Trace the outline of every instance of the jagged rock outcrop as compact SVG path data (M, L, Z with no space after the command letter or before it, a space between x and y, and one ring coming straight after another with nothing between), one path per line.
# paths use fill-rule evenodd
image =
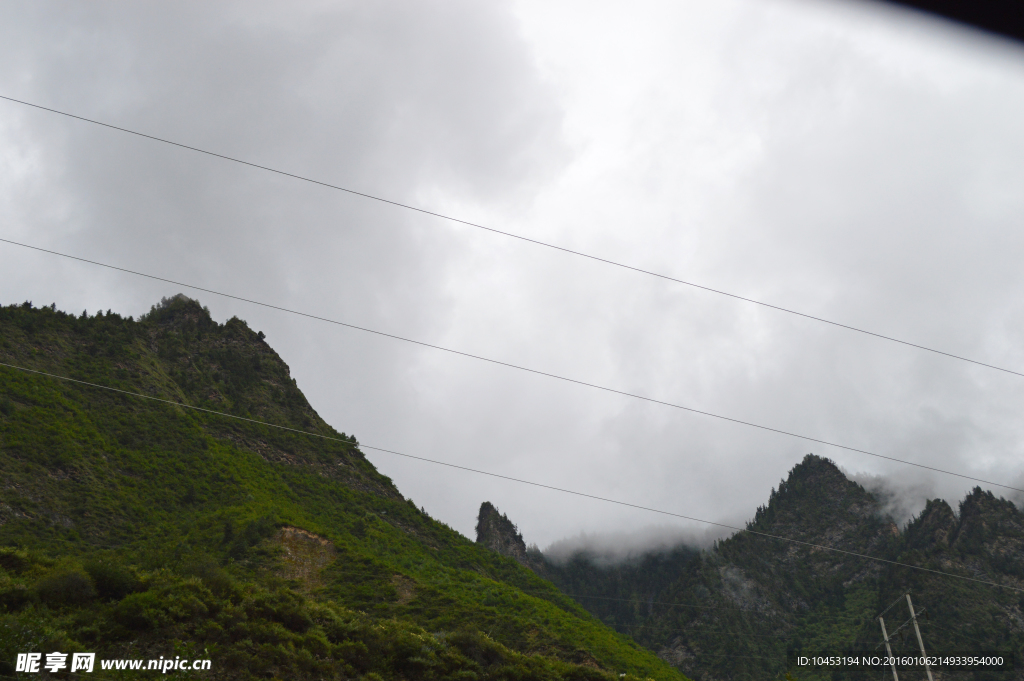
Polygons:
M516 525L504 514L500 513L496 506L486 501L481 504L476 527L476 542L497 553L512 558L521 564L537 572L544 572L544 561L539 551L528 550L524 540Z
M925 508L921 513L910 525L906 534L906 543L909 549L937 550L947 549L956 536L959 525L958 520L949 504L942 500L937 499L928 501Z

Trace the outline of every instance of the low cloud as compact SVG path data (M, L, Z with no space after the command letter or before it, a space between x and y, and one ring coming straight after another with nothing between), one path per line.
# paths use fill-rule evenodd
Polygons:
M557 564L563 564L576 555L582 553L587 554L594 563L614 565L651 553L666 553L680 547L699 549L709 548L717 540L730 536L734 531L722 527L710 526L704 530L693 528L664 525L650 525L634 531L625 532L585 533L555 541L543 551L546 558Z
M852 474L844 470L848 479L861 485L881 502L881 513L892 518L900 528L904 527L912 518L923 510L928 500L939 497L934 482L929 479L905 479L895 480L888 477L863 473ZM956 500L947 500L956 509Z

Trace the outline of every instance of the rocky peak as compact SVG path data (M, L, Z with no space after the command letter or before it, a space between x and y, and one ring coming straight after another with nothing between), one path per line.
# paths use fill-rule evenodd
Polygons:
M477 538L476 542L500 554L520 560L526 555L526 545L518 529L506 515L501 513L492 503L486 501L481 504L476 527Z
M955 544L969 553L975 553L985 547L992 552L997 545L1002 548L1013 546L1018 553L1024 545L1024 515L1012 502L996 497L989 491L984 491L977 487L960 503L960 521Z
M959 523L949 504L940 499L928 500L925 508L917 518L913 519L907 527L906 540L909 547L919 549L948 548L957 531Z
M976 486L960 503L960 510L961 522L965 523L977 520L991 521L1001 525L1005 524L1014 525L1020 522L1022 515L1020 511L1012 502L1000 497L996 497L991 491L985 491Z
M781 483L778 492L778 497L782 498L787 495L811 495L817 497L827 497L837 494L844 495L860 487L855 483L851 482L832 460L811 454L807 454L802 461L791 469L787 479Z
M213 321L208 308L203 307L198 301L190 298L181 293L172 296L162 298L160 302L152 306L149 312L140 319L154 322L162 326L177 325L216 325Z
M500 513L496 506L486 501L481 504L476 527L476 543L507 557L512 558L521 564L537 572L543 565L543 558L538 554L528 550L521 534L515 524L504 514Z
M757 509L754 519L748 525L748 529L781 534L817 542L829 535L831 544L835 539L837 531L841 534L854 530L856 525L871 518L881 522L879 501L860 485L850 480L831 460L808 454L771 493L768 504Z

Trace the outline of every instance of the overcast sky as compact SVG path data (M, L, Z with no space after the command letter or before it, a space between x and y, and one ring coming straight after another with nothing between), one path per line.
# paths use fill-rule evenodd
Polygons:
M1024 48L904 12L871 5L819 1L598 2L415 2L231 3L11 2L0 4L0 93L410 204L1024 372ZM0 100L0 236L636 393L1007 484L1024 486L1024 378L957 361L59 116ZM323 418L366 443L716 521L742 523L807 451L831 457L852 475L894 481L907 514L935 495L956 502L974 483L333 326L0 244L0 300L138 315L161 297L182 291L208 305L218 322L237 314L266 335ZM667 533L703 535L703 526L367 451L369 458L427 512L471 537L479 503L491 500L541 547L565 537L662 525Z

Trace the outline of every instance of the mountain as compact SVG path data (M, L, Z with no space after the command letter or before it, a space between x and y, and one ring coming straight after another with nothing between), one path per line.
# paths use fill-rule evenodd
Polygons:
M77 316L28 303L0 308L0 362L77 381L0 366L0 675L12 676L17 653L96 652L99 659L210 659L212 669L184 676L219 679L549 679L686 678L658 657L608 626L518 562L475 544L419 509L364 457L354 436L336 431L315 412L266 338L236 318L218 324L198 302L176 295L137 320L109 312ZM177 406L176 402L321 435L317 437ZM144 400L126 393L141 393L166 401Z
M933 500L901 530L885 513L882 500L850 480L830 461L810 454L794 467L748 524L747 530L792 538L807 544L800 545L740 532L704 551L686 547L637 555L612 565L583 550L560 562L535 553L536 570L610 626L627 634L694 679L877 679L882 670L838 670L812 673L791 664L795 656L876 650L881 637L877 615L893 602L897 603L885 616L890 633L910 618L903 594L910 592L916 609L928 614L918 622L929 654L997 651L1017 654L1017 671L941 671L935 679L1024 679L1024 617L1024 514L1010 502L976 488L961 502L957 513L943 500ZM855 553L1001 584L1001 588L862 558ZM914 653L918 645L909 626L896 633L894 653ZM901 671L904 676L923 677L923 669ZM501 546L509 542L489 538L488 545Z

